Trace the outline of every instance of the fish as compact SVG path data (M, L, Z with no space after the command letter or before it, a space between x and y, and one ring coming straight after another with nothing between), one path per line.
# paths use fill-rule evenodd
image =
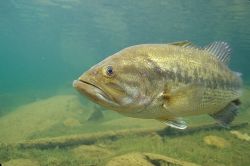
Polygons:
M242 81L240 73L232 71L228 67L232 50L228 43L221 41L216 41L211 43L204 47L195 46L191 41L181 41L177 42L162 44L141 44L128 47L112 55L95 65L85 72L77 79L73 81L73 87L82 94L94 102L107 109L115 111L126 116L145 119L155 119L162 122L171 127L179 129L184 129L188 126L183 117L201 115L205 114L210 116L215 119L215 122L223 127L229 127L230 123L234 120L238 112L241 103L239 99L242 92Z

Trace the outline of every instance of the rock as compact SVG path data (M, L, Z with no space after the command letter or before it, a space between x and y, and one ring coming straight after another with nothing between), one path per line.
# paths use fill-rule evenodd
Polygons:
M131 153L116 157L115 157L109 161L106 165L107 166L148 166L197 166L196 164L171 158L169 157L158 154L148 153Z
M112 152L107 149L103 147L101 147L94 145L82 145L78 147L77 147L72 150L72 152L76 157L81 158L104 158L109 156L112 155Z
M106 165L107 166L155 166L149 161L148 161L145 155L140 153L131 153L127 154L120 156L114 158L109 161Z
M210 135L205 137L203 138L205 139L203 139L206 144L219 148L225 148L230 146L230 143L223 138L216 136Z
M65 125L76 125L80 124L74 120L71 119L77 117L87 117L89 113L88 110L83 110L81 104L76 96L72 95L59 95L27 104L26 104L17 108L16 110L4 116L0 117L0 134L1 132L0 142L11 143L22 141L26 139L30 136L35 133L39 133L53 128L55 125L63 123L65 117L72 120L66 120Z
M198 166L197 164L184 161L175 159L174 158L170 158L170 157L158 154L148 153L144 153L144 154L148 160L156 166Z
M71 118L69 118L64 121L63 122L64 126L69 127L76 127L81 125L81 124L77 119Z
M33 160L20 158L21 159L14 159L7 162L3 163L3 166L40 166L40 164L36 161Z
M238 131L234 130L233 130L229 132L238 138L238 139L246 141L250 141L250 136L246 133L244 133L244 134Z

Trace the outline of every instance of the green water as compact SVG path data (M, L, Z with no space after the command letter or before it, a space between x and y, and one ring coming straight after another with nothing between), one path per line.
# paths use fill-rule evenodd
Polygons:
M127 46L143 43L164 43L182 40L189 40L198 45L202 46L216 40L223 41L227 41L231 46L233 51L232 60L230 65L233 69L243 73L245 80L249 80L250 76L249 72L250 36L250 2L246 0L223 0L221 1L213 0L205 2L201 1L182 1L178 0L156 1L151 0L137 1L116 1L108 0L104 1L76 0L9 0L11 1L0 1L0 53L1 57L0 66L0 73L1 77L0 86L0 93L6 93L20 91L26 91L31 89L38 90L55 89L61 86L70 86L73 79L90 67L107 56Z
M163 127L157 121L139 121L122 117L110 111L104 112L104 119L97 122L85 123L95 106L78 95L72 87L72 81L93 65L123 48L136 44L149 43L165 43L186 40L191 41L197 45L202 46L214 41L227 41L233 50L230 65L231 70L241 72L246 87L250 81L250 0L212 0L208 1L194 0L143 0L139 1L133 0L19 0L11 0L7 1L1 0L0 5L0 118L0 142L11 144L25 140L74 134L142 127ZM148 151L162 154L200 164L205 163L204 158L208 157L214 158L207 165L221 164L232 165L250 165L249 156L250 147L249 142L240 141L224 131L219 135L219 131L203 132L179 138L164 138L165 142L161 140L159 144L154 143L149 147L145 147L133 138L124 139L112 144L113 154L105 159L104 163L117 154L134 151ZM35 149L25 151L5 148L0 149L0 163L6 162L14 158L29 158L37 160L43 165L56 165L52 163L77 165L81 163L96 165L100 160L94 159L84 162L73 155L69 149L57 149L44 151ZM231 147L221 152L216 149L201 149L203 135L218 135L231 141ZM195 157L188 153L192 148L183 149L178 146L166 151L172 140L174 144L182 144L186 141L196 142L195 146L199 147L195 155L202 154L203 158ZM250 115L249 91L246 91L242 108L243 113L236 122L249 121ZM201 125L204 117L187 120L192 124ZM249 134L249 126L241 131ZM220 163L214 155L218 155L222 158ZM145 143L151 142L151 137L145 139ZM116 151L122 145L129 146ZM49 155L53 156L55 160L45 157ZM59 116L60 110L64 110L63 115ZM236 160L240 160L240 154L242 162L237 164ZM236 159L226 160L232 156ZM237 151L232 151L235 145ZM33 109L36 114L31 115ZM100 141L102 145L108 143ZM17 133L24 132L23 136ZM69 157L63 158L66 153ZM30 131L25 130L31 126ZM129 144L136 143L134 147ZM87 113L80 109L84 108ZM205 118L208 122L212 121Z

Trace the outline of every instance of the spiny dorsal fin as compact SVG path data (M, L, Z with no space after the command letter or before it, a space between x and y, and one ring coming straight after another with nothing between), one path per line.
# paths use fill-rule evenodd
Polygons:
M230 60L231 49L230 48L229 44L225 42L215 41L217 42L214 42L204 48L204 50L208 51L210 53L215 56L216 56L216 57L219 61L225 63L223 64L228 64Z
M170 45L174 45L182 47L196 47L193 45L194 44L189 41L185 40L186 41L181 41L170 43L169 42Z

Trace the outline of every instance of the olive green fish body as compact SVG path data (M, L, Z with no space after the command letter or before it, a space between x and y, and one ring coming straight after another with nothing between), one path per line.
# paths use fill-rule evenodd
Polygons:
M179 123L175 118L193 115L205 114L209 114L216 119L223 117L227 115L230 122L233 115L224 113L229 108L235 108L230 110L236 110L239 103L238 99L241 93L241 80L240 76L228 68L230 50L228 45L224 42L215 42L203 49L195 47L189 42L178 42L167 44L146 44L129 47L109 57L92 68L82 76L79 79L94 85L102 92L96 92L103 97L89 97L94 101L108 108L128 116L142 118L157 119L163 121L171 121L170 125L178 127ZM92 95L83 90L82 93L88 96ZM225 119L220 119L218 120L225 121ZM218 115L217 112L223 112ZM231 107L230 103L233 103Z

